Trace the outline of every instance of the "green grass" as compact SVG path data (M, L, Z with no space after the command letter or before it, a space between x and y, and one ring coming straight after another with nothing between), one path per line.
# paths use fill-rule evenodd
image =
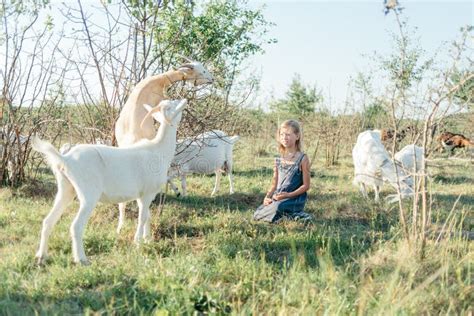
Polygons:
M276 225L252 222L252 213L262 200L271 178L272 156L256 157L257 147L244 140L235 149L235 194L229 197L227 179L223 178L220 195L209 198L215 179L210 176L189 177L189 197L176 199L170 192L160 218L156 217L157 205L153 206L152 230L154 242L136 247L133 243L137 213L136 206L130 203L125 226L119 236L114 232L119 218L116 205L99 205L94 212L85 232L85 248L92 265L84 267L73 264L69 228L78 206L76 202L66 211L51 235L48 263L42 267L36 266L34 256L38 246L41 223L52 205L55 192L54 180L50 174L44 174L39 182L26 185L16 191L0 190L0 314L78 314L89 313L144 314L190 314L194 313L241 314L421 314L468 314L472 309L472 279L473 245L458 234L435 243L437 235L429 238L424 259L419 258L417 245L410 245L401 237L397 206L365 200L352 185L352 162L346 156L337 167L323 167L322 160L315 162L307 211L316 216L313 223L286 222ZM433 227L440 227L446 219L459 194L463 193L454 212L455 223L454 232L472 230L472 217L474 201L474 170L469 163L448 168L452 161L447 160L440 163L446 168L433 168ZM381 197L394 192L385 187ZM409 200L403 204L410 207Z

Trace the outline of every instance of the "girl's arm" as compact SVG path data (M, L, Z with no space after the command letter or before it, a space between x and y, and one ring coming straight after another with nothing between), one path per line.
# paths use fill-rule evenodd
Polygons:
M268 205L272 203L273 200L272 199L273 194L275 191L277 186L278 176L278 170L277 166L276 161L275 161L272 183L270 188L267 192L264 199L263 203L264 205Z
M309 190L310 186L310 167L309 160L306 155L305 156L302 160L301 164L301 168L303 175L303 183L299 188L294 191L290 192L284 192L277 194L274 198L277 200L279 200L287 198L292 198L300 195L304 193Z
M276 162L276 160L273 169L273 176L270 189L267 192L265 197L271 198L277 187L278 175L278 170Z

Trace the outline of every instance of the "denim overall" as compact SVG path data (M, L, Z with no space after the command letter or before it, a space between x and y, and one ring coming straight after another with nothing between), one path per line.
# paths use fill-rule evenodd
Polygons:
M296 197L285 199L278 201L274 200L270 205L260 205L255 212L253 216L254 220L258 220L275 223L276 222L284 217L291 219L301 219L306 220L311 219L311 215L303 212L307 197L307 193L306 192ZM305 155L302 152L295 163L286 165L281 163L281 158L276 158L275 162L278 172L278 181L277 188L274 194L285 192L292 192L299 188L303 183L303 174L300 168L301 162Z

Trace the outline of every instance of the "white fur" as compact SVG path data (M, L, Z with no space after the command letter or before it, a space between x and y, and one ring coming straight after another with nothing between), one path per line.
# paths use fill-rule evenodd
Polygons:
M157 193L167 181L167 173L176 148L176 138L177 126L181 118L181 113L187 101L171 101L167 100L161 102L157 107L160 111L154 113L153 117L161 123L155 138L151 140L145 140L129 148L119 148L102 145L78 145L73 148L65 155L61 155L52 145L37 138L32 139L32 147L45 155L56 177L58 184L58 192L52 209L43 222L40 246L36 255L41 263L47 257L47 243L50 233L66 207L76 194L80 204L79 210L71 226L73 261L83 263L88 263L84 250L82 238L86 224L97 202L116 203L137 200L139 207L138 225L134 240L137 244L143 239L148 240L150 236L150 217L149 206Z
M379 191L384 182L390 183L393 187L397 188L397 177L395 171L395 167L388 153L381 142L380 131L366 131L359 134L355 145L352 152L355 174L353 183L358 186L362 194L367 197L366 185L373 186L375 193L375 200L379 201ZM402 198L412 195L412 182L398 165L397 168ZM398 201L398 197L391 196L390 202Z
M219 190L220 184L220 180L222 172L227 172L230 185L230 194L234 194L233 177L232 173L233 163L233 146L238 140L240 136L228 136L223 132L219 130L213 130L199 135L194 139L185 139L177 144L177 153L172 162L169 173L170 183L174 191L179 194L178 189L172 184L171 180L177 177L181 178L182 195L187 196L186 185L186 175L194 173L202 174L216 173L215 186L210 196L214 196Z
M69 143L64 143L59 149L59 153L62 155L64 155L70 151L75 145L76 147L76 145Z
M59 152L60 154L64 155L72 149L73 147L77 145L78 144L65 143L60 147ZM108 139L95 138L94 143L98 145L104 145L111 146L112 144L112 142Z
M406 146L394 155L394 158L400 163L404 170L406 174L412 175L415 174L419 174L422 170L423 165L422 164L424 157L424 151L422 147L417 146L412 144Z
M129 146L143 139L153 139L156 134L156 129L153 121L150 117L143 121L147 113L143 106L145 104L156 105L166 98L166 89L171 86L174 82L183 80L197 85L209 83L213 83L213 77L205 67L200 62L192 62L182 65L176 70L171 70L162 74L147 77L138 83L131 93L122 109L115 126L115 134L119 148Z
M128 147L144 139L153 139L157 133L152 118L146 118L147 112L143 107L144 104L156 105L166 98L166 90L175 82L183 80L198 85L205 84L213 82L213 77L205 67L201 63L188 60L191 62L181 65L178 69L168 71L162 74L147 77L138 83L131 93L122 109L115 126L115 134L117 141L118 147ZM119 203L119 209L120 215L117 230L117 234L123 225L124 215L126 203Z

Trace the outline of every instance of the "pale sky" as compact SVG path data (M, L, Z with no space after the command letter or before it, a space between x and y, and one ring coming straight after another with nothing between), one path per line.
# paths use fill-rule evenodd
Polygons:
M278 43L266 46L266 53L250 60L252 67L262 74L261 90L256 102L265 108L272 97L279 98L283 96L295 73L300 74L304 83L318 86L323 89L324 94L331 94L335 106L345 100L348 80L350 76L355 76L357 72L366 70L369 65L375 66L374 62L361 54L371 55L375 51L382 53L390 51L392 43L388 31L398 31L393 13L384 16L383 7L383 0L359 1L255 1L250 2L252 6L259 7L265 3L264 15L266 19L277 24L271 30L270 35L278 40ZM446 43L454 40L460 36L460 27L474 24L474 7L472 1L419 1L399 0L401 6L405 8L403 15L407 17L409 26L416 27L420 45L429 53L441 48L446 48Z
M261 75L261 89L251 106L255 107L260 106L266 109L271 98L282 98L296 72L300 74L303 82L309 85L315 85L322 90L326 100L331 97L331 107L340 108L346 97L348 80L360 71L364 72L377 64L365 55L372 56L374 51L381 53L390 52L393 41L388 32L398 30L392 12L385 16L383 10L383 0L349 1L323 1L311 0L301 1L249 0L249 7L258 8L264 6L263 13L266 19L277 24L271 28L269 37L276 38L278 43L265 46L265 54L253 57L247 61L249 70ZM416 27L420 45L430 54L441 48L442 52L440 58L446 57L447 43L459 38L461 27L474 24L474 6L472 1L430 1L398 0L405 9L402 15L408 18L409 27ZM95 11L91 4L98 5L97 0L84 2L88 11ZM55 23L59 24L62 19L59 12L54 12ZM54 5L63 1L53 0ZM76 3L68 0L65 3Z

